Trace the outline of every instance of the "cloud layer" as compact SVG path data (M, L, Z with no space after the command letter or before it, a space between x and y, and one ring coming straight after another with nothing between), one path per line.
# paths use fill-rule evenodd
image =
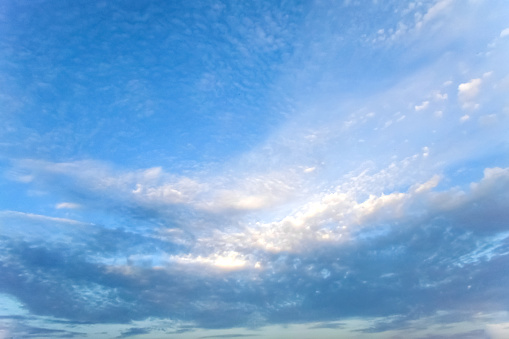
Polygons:
M312 336L448 338L502 338L507 335L509 301L504 287L509 283L509 192L509 82L507 18L509 7L505 1L432 0L400 4L396 1L280 3L235 4L221 1L208 4L120 3L52 4L43 0L30 6L9 1L0 8L5 37L1 38L3 125L0 129L0 191L0 337L35 337L154 338L172 336L183 338Z

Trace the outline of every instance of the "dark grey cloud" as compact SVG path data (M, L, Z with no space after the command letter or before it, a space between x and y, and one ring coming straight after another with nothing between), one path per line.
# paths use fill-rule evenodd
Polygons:
M137 335L144 334L149 334L151 331L151 329L147 328L130 328L129 330L125 331L122 332L120 336L116 337L119 338L125 338Z
M15 320L25 320L34 319L34 317L21 315L0 315L0 319Z
M82 332L78 332L59 329L55 329L44 327L31 326L26 324L22 322L16 322L14 325L9 327L8 332L13 336L10 338L19 338L17 337L26 338L78 338L87 337L87 334Z
M2 252L6 254L0 259L0 291L15 296L32 314L56 317L74 323L128 323L149 318L169 318L191 323L196 327L217 329L235 327L257 328L263 325L320 322L325 326L339 320L354 317L390 317L360 331L366 333L377 333L390 330L413 328L412 320L435 316L439 310L448 313L434 321L446 324L469 320L477 312L506 311L509 299L503 287L509 283L508 228L506 221L509 180L504 170L491 170L482 181L472 186L472 190L462 195L447 191L412 196L409 192L402 217L390 218L391 210L380 212L350 232L350 240L340 243L309 243L299 251L274 253L238 245L241 250L249 252L266 266L261 270L244 269L220 272L211 267L182 264L177 261L157 261L157 257L201 253L200 242L193 238L182 245L162 236L160 232L136 223L136 215L143 215L154 224L163 224L173 219L162 215L162 209L151 215L144 207L136 206L124 221L137 225L131 228L109 228L98 225L67 227L66 222L50 218L27 217L28 221L22 225L37 232L16 232L16 219L9 219L13 224L1 239ZM62 235L59 239L50 237L53 227ZM200 218L199 214L191 215L190 222ZM212 250L223 250L213 243ZM131 205L122 207L129 210Z
M340 329L345 327L345 325L344 323L332 322L325 322L323 323L322 323L309 327L311 329Z
M182 275L183 272L160 271L138 267L132 267L132 272L126 275L121 272L109 271L105 265L88 261L85 255L75 252L70 248L20 242L4 242L3 250L9 253L9 258L1 263L0 269L3 277L0 287L3 292L16 296L34 314L54 316L78 322L97 322L126 323L136 319L143 319L149 316L167 317L172 316L192 321L196 319L210 327L226 327L232 323L247 323L254 307L245 302L235 300L241 292L231 277L227 280L216 278ZM215 299L224 297L224 301L220 302ZM237 293L230 293L237 288ZM84 294L89 294L85 299Z
M504 268L509 264L507 240L503 240L500 246L491 250L489 256L475 256L492 242L491 235L478 235L441 217L421 225L390 225L388 233L374 238L368 238L340 246L325 246L311 255L285 253L267 255L267 261L274 263L275 270L259 273L260 280L250 281L242 271L225 272L220 276L205 272L184 271L169 267L163 270L131 266L128 274L91 260L85 252L73 250L72 245L45 243L28 243L3 238L2 249L9 256L3 260L0 267L3 279L0 284L2 292L14 295L34 314L49 315L77 322L97 322L126 323L151 317L169 317L194 322L198 327L219 328L238 326L255 327L269 324L335 320L351 317L399 316L398 320L387 323L381 323L362 331L371 333L408 327L408 320L432 315L439 310L460 312L462 321L478 311L505 310L509 300L503 288L509 281L509 274ZM91 241L92 253L98 253L98 245ZM455 318L442 318L443 323L456 322ZM104 237L109 242L115 238Z

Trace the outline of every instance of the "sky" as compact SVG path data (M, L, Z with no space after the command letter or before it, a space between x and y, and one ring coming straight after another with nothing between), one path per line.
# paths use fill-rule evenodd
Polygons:
M0 309L0 338L336 338L499 339L509 337L509 114L509 4L506 0L335 1L329 0L292 1L93 1L5 0L0 3Z

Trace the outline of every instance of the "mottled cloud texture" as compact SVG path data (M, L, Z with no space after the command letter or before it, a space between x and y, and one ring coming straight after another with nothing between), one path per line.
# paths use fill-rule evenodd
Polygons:
M509 234L509 75L508 2L498 1L429 0L416 2L257 2L252 4L216 1L211 3L163 2L6 2L0 6L0 87L0 118L0 337L55 338L233 338L252 337L275 338L504 338L508 336Z

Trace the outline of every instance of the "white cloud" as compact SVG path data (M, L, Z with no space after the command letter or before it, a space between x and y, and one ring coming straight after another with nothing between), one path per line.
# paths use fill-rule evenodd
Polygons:
M506 196L501 198L507 198L508 196L507 192L504 188L509 184L509 168L493 167L495 168L486 168L484 171L484 175L482 179L478 182L471 183L470 187L471 189L471 199L479 199L481 200L494 194L494 192L500 191ZM491 200L488 204L494 204ZM502 202L506 202L503 199ZM495 215L492 217L496 217Z
M75 184L83 190L100 195L102 199L112 199L118 202L132 202L144 207L160 209L164 206L179 204L188 206L195 209L217 214L228 210L249 211L257 210L283 202L289 197L301 180L296 170L287 170L243 177L239 176L231 177L225 176L197 179L181 176L176 176L166 172L160 167L124 172L116 171L100 163L90 162L58 163L36 162L28 161L23 164L42 176L50 174L65 175L74 179ZM314 168L304 169L304 173L311 173ZM64 204L58 208L71 208Z
M474 98L478 95L480 87L482 81L480 78L476 78L466 83L463 83L458 86L458 94L462 100L470 100Z
M81 207L81 205L75 203L67 202L61 202L63 203L59 203L55 206L56 208L57 209L77 209Z
M262 175L234 179L230 182L220 186L212 185L207 198L201 199L194 202L195 207L215 213L222 213L229 210L246 211L251 211L258 210L283 203L291 197L299 183L301 174L291 171L283 171L280 173L269 173ZM304 173L309 173L314 170L308 168Z
M380 196L370 195L368 199L361 203L353 205L354 219L358 225L362 225L366 223L381 219L386 220L397 219L403 215L403 208L408 199L408 195L405 193L396 192L386 195L382 193Z
M208 265L213 266L217 268L228 270L234 270L244 268L248 262L245 256L240 253L233 251L224 251L226 252L214 253L208 256L204 256L198 255L199 256L188 255L172 256L167 259L171 262L174 262L186 265ZM259 268L260 264L257 262L251 266L255 268Z
M425 101L420 105L416 105L415 108L416 111L420 111L426 109L429 105L429 101Z
M55 217L44 215L6 210L8 211L0 211L0 228L3 236L8 236L21 237L26 240L61 241L69 241L69 235L75 232L84 233L92 227L91 224L72 219Z
M446 93L442 93L438 91L434 93L434 96L435 100L440 101L449 99L448 98L448 94Z
M271 202L268 196L258 195L247 195L237 194L237 192L226 192L219 196L220 202L216 204L213 204L214 208L230 209L247 210L254 210L262 208L267 206Z
M509 36L509 28L505 28L505 29L501 31L500 36L502 38L507 37L505 36Z
M469 81L470 82L463 83L458 86L458 98L464 109L474 109L480 106L474 102L475 98L478 96L482 82L481 78L476 78Z
M63 163L52 163L43 161L25 160L18 163L22 168L32 171L31 175L43 180L53 176L66 176L73 179L73 184L80 190L100 195L101 199L112 199L124 202L130 200L135 201L140 204L162 204L191 203L197 194L207 190L207 186L187 177L179 177L164 172L161 167L150 168L136 171L117 171L100 162L88 161L82 161ZM77 208L69 203L64 202L55 206L59 208Z
M338 187L336 191L321 196L309 201L296 210L277 221L267 222L248 222L242 232L230 233L218 231L213 238L199 240L202 248L230 248L244 255L242 260L246 261L246 255L257 249L276 253L281 251L300 252L319 246L324 243L334 243L339 244L354 240L353 231L368 227L377 227L394 221L408 222L420 215L435 215L442 211L461 210L463 205L490 195L496 188L496 182L507 182L509 178L509 169L487 168L481 182L472 184L469 192L458 191L455 187L443 192L432 191L441 181L441 175L433 175L427 182L414 184L405 192L396 191L389 194L371 194L362 201L358 201L356 193L344 187ZM248 260L254 265L261 259L254 257Z
M492 76L493 75L493 71L491 71L483 73L483 78L488 78Z
M433 188L437 186L440 181L441 177L438 175L434 175L430 180L422 184L419 184L412 186L411 191L417 193L421 193L429 191Z
M31 219L33 220L48 221L61 223L78 224L86 224L84 223L76 220L64 218L52 217L43 215L14 211L0 211L0 217L11 217Z
M425 157L429 156L429 147L423 147L422 150L423 153L422 154L423 157Z
M509 337L509 322L497 323L492 323L494 322L486 324L486 331L489 338L496 339L504 339ZM509 35L509 31L507 34Z
M418 29L423 27L424 25L438 17L448 10L448 9L453 1L451 0L439 0L430 8L422 18L416 25Z
M23 173L25 172L21 171L12 170L7 172L7 175L6 175L8 179L22 183L29 183L33 181L34 177L34 176L28 173Z
M470 118L470 116L466 114L461 117L460 118L460 122L463 123L469 120Z
M178 181L170 183L165 183L158 185L152 185L143 183L137 183L135 188L132 192L135 198L141 201L148 201L156 203L163 203L170 204L190 202L193 197L200 189L201 185L198 183L188 178L183 178Z

